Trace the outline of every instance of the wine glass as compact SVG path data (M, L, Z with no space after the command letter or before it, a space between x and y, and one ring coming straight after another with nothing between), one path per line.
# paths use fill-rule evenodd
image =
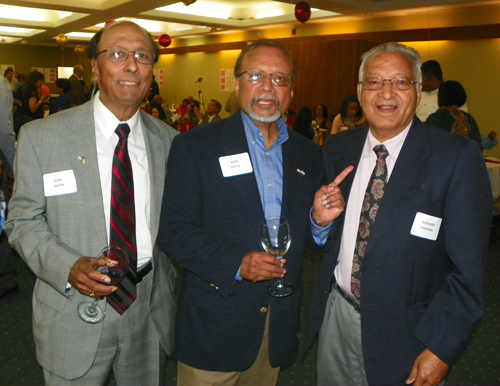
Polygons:
M107 285L114 286L118 285L126 275L129 263L128 255L121 249L117 247L112 247L106 246L93 262L93 268L100 273L109 276L111 280ZM82 302L78 307L78 316L84 321L88 323L95 324L101 322L105 316L105 312L103 308L98 305L100 299L99 297L89 302ZM107 259L115 261L116 265L110 266L106 265L104 261L98 261L101 259Z
M263 221L261 243L267 253L276 257L276 259L281 259L287 253L291 243L290 227L285 217L279 216L275 216L271 217L267 217ZM285 297L289 295L293 292L293 287L290 285L284 285L281 279L278 279L271 284L268 289L269 296L278 297Z

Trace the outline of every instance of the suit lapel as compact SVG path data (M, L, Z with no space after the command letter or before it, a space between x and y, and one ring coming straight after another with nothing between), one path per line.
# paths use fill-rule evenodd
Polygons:
M259 227L254 224L260 224L264 216L262 205L254 172L246 174L224 178L229 191L232 194L234 201L243 205L238 205L240 212L256 242L260 243ZM225 120L223 131L219 144L221 148L219 155L220 157L244 153L248 153L250 155L242 121L240 113L238 113Z
M67 127L69 134L66 141L68 155L77 183L78 190L82 192L81 196L89 212L92 223L91 225L96 229L96 233L102 236L100 241L101 245L107 245L108 241L103 207L102 193L98 163L95 133L95 127L93 117L93 103L89 102L79 108L74 109L73 119Z
M367 248L366 255L387 232L395 220L418 188L430 169L429 162L430 147L428 145L423 125L419 120L415 119L404 143L384 194L383 200L370 236Z
M161 198L163 193L165 174L166 156L163 146L162 148L163 141L158 137L159 129L148 119L143 119L142 111L141 113L141 118L143 126L143 131L146 148L148 163L150 178L150 209L151 217L150 221L151 227L151 234L154 238L158 230L159 218L160 212ZM155 243L154 239L151 242Z

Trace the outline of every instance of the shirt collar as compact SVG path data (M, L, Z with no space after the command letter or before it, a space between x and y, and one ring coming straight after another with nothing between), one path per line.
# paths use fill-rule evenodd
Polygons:
M251 142L260 143L264 143L264 138L260 130L251 119L247 114L240 110L247 139ZM270 147L273 148L281 145L288 140L289 137L286 123L281 116L277 122L278 128L278 137L274 144Z
M114 114L102 103L99 97L100 95L100 91L98 91L93 99L94 103L94 116L95 124L101 131L107 142L114 134L117 127L120 123L127 123L130 128L130 134L135 140L137 133L137 128L139 124L139 110L128 120L123 122L118 120Z
M413 122L413 119L404 130L396 136L382 143L376 139L373 135L369 129L367 139L368 147L365 148L366 152L365 157L368 153L373 152L373 148L378 145L383 144L386 148L389 153L389 157L391 158L393 162L397 162L396 161L404 143L410 128Z

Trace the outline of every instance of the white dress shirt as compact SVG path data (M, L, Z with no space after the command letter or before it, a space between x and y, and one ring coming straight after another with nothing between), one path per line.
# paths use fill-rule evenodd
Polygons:
M127 123L131 129L128 139L128 148L133 170L135 210L136 214L136 237L138 256L138 271L151 260L153 248L150 225L150 182L149 167L143 131L143 124L140 117L139 111L126 122L121 122L100 102L99 93L93 99L96 142L104 210L106 220L107 234L109 238L111 195L112 167L113 156L118 140L115 130L120 123Z
M351 275L355 245L357 237L362 205L368 183L376 163L377 158L373 148L381 143L375 138L369 130L353 182L349 196L345 214L345 219L339 254L339 262L334 271L335 277L338 284L346 294L352 295L351 288ZM383 142L389 154L386 160L388 174L387 179L389 182L389 179L409 130L411 123L402 132L395 137Z

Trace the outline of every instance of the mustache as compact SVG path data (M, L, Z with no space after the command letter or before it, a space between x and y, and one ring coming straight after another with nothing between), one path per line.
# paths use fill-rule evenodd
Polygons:
M256 96L251 99L250 104L253 105L259 101L262 100L272 100L279 110L281 107L281 105L279 99L272 95L263 94L263 95Z

